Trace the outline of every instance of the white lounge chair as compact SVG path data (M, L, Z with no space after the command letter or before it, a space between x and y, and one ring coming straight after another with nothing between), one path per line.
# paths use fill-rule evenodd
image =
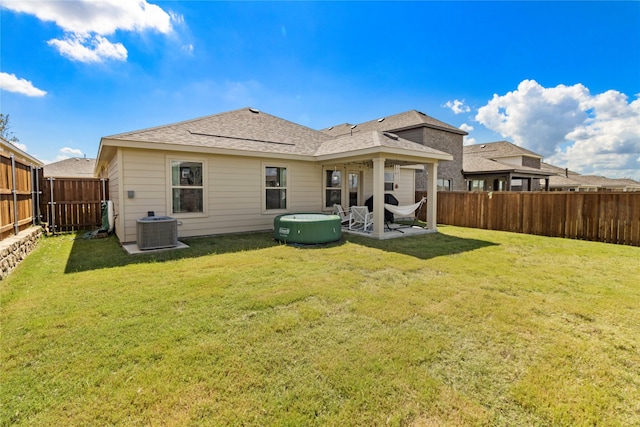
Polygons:
M334 204L334 213L340 216L341 220L341 225L348 225L351 219L351 214L349 209L345 210L340 204Z
M373 213L370 213L367 206L351 206L351 217L349 223L349 229L361 229L366 232L370 231L372 227L373 223Z

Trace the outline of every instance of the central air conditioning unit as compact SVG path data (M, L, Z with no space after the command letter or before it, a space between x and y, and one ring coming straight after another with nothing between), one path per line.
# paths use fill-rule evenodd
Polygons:
M137 220L137 244L140 250L144 250L166 248L176 247L178 245L177 234L177 219L166 216L149 216Z

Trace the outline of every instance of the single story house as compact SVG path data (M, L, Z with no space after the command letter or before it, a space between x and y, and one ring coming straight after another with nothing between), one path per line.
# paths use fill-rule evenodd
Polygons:
M415 171L426 165L428 180L427 221L429 229L436 230L436 178L440 162L453 160L453 155L403 138L396 134L374 130L335 136L288 121L249 107L232 111L172 124L114 135L101 138L95 169L95 176L109 179L109 187L115 215L115 232L121 243L136 242L136 221L153 211L156 216L170 216L178 219L178 236L184 237L265 230L273 229L273 217L283 213L333 211L333 204L362 205L370 196L374 196L373 218L383 218L385 192L391 192L402 205L414 204L415 200ZM372 237L381 239L384 234L384 221L374 221Z
M70 158L44 165L43 170L43 176L46 178L50 177L57 178L94 178L94 173L96 160L91 158L81 157L77 157L75 158Z
M544 189L549 190L549 177L554 174L541 168L542 157L538 154L507 141L499 141L490 143L476 144L464 146L463 173L467 184L465 190L472 191L541 191L540 181L544 182Z
M440 165L438 169L437 185L438 191L462 191L466 189L462 173L463 165L463 137L469 133L415 110L409 111L356 124L346 123L329 127L321 131L335 137L357 134L361 132L379 131L392 133L402 138L451 154L454 159ZM427 191L427 175L424 168L416 170L416 191Z
M628 178L616 179L593 175L582 175L566 168L562 168L543 162L541 168L553 174L550 178L550 191L607 192L627 192L640 191L640 182Z

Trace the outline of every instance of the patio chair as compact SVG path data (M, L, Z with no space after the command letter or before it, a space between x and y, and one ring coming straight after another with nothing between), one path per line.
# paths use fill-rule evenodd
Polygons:
M373 224L373 213L370 213L367 206L351 206L351 218L349 222L349 229L361 229L366 232L370 231Z
M341 225L348 225L351 219L351 214L349 209L345 210L340 204L334 204L334 213L340 216L341 220Z

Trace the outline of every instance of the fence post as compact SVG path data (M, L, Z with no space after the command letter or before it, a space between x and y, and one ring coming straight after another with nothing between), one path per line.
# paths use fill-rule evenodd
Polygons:
M36 214L37 210L35 200L34 172L35 170L33 164L30 164L30 168L31 188L31 192L32 214L32 225L36 225Z
M106 180L105 178L101 178L102 188L102 200L103 202L106 201Z
M48 179L50 183L50 200L49 204L51 205L50 209L51 213L51 219L50 230L54 235L55 233L55 227L56 229L55 220L55 204L54 197L53 182L56 178L50 177Z
M36 224L41 224L41 215L40 196L41 192L39 188L40 178L40 174L41 168L36 166L35 173L35 187L36 201L34 206L36 219Z
M14 232L16 235L19 234L19 216L18 209L17 192L16 183L15 158L13 154L10 155L11 160L12 176L12 191L13 195L14 213Z

